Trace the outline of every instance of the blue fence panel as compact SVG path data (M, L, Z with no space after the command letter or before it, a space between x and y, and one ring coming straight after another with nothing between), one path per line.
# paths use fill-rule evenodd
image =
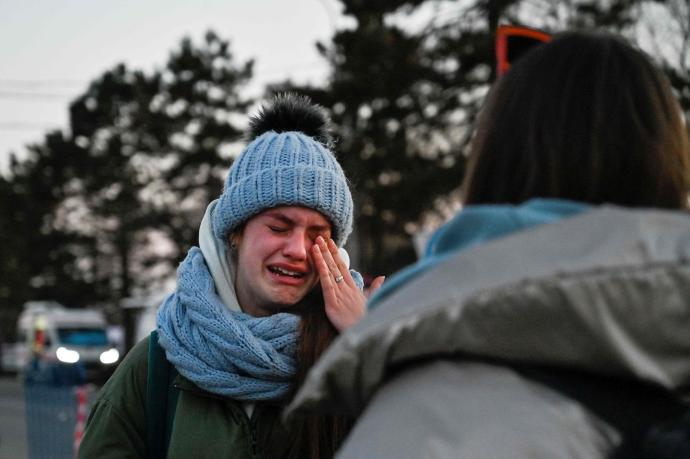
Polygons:
M25 388L28 450L30 459L74 459L74 435L77 411L77 400L75 394L75 386L56 386L39 383L26 383Z

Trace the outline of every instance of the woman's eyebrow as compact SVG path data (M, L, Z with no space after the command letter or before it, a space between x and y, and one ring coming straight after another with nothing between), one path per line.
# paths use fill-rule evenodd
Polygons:
M289 225L293 225L294 221L286 216L282 214L278 213L268 213L267 212L266 217L276 220Z

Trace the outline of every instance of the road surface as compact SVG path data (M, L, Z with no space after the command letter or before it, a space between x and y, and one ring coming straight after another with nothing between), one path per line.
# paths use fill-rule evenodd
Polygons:
M16 376L1 375L0 378L0 459L25 459L28 457L27 448L27 440L24 395L22 387Z

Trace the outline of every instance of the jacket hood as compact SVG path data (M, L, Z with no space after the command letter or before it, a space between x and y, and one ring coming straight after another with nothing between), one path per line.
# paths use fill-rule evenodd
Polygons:
M678 392L690 386L690 216L679 212L625 209L611 206L603 206L563 220L515 233L453 254L390 292L365 319L339 337L312 369L288 410L288 416L302 410L358 414L388 375L401 366L421 359L448 356L463 356L507 362L557 366L652 382Z

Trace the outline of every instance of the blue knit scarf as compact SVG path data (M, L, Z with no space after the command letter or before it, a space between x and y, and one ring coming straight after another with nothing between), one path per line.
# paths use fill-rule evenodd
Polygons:
M157 320L160 345L164 348L168 361L172 363L182 375L206 391L242 401L272 400L284 398L291 389L291 382L296 370L295 354L297 350L299 318L293 314L279 313L267 317L257 318L227 308L216 293L214 282L199 248L193 247L178 269L177 290L164 301L159 310Z

